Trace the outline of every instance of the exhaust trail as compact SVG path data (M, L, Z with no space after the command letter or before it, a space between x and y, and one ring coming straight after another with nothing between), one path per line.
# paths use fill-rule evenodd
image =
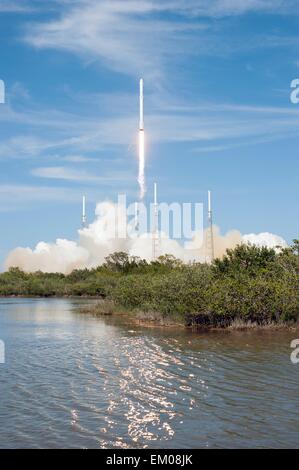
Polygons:
M138 181L140 189L140 199L142 200L144 196L146 191L145 174L145 146L144 125L144 121L143 98L143 79L140 79L139 101L140 109L139 132L139 164Z

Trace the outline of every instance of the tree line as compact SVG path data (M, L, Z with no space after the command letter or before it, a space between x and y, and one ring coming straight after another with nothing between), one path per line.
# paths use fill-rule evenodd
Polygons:
M185 264L171 255L163 255L153 262L130 256L123 252L116 252L107 257L104 264L93 269L85 269L75 270L69 274L36 272L27 274L18 268L12 268L8 271L0 274L0 296L76 296L99 297L110 301L132 312L157 312L162 316L182 320L189 325L198 324L227 326L237 319L254 322L260 324L286 322L297 322L299 313L299 240L294 240L290 247L278 250L242 244L228 251L222 259L216 259L212 264L200 263Z

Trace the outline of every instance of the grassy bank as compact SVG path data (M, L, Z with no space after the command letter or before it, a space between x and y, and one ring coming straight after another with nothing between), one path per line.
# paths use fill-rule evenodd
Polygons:
M147 326L165 326L169 327L172 326L179 327L177 326L185 327L186 325L184 318L173 315L164 315L159 312L151 311L142 311L137 309L133 310L129 309L117 304L110 300L100 299L94 304L90 305L86 305L78 309L80 313L85 314L85 313L94 316L108 316L121 317L128 323L132 323Z
M265 327L296 324L299 319L299 243L296 239L292 246L279 252L270 249L241 245L229 251L223 259L218 259L211 265L197 263L190 265L185 265L171 256L162 256L155 262L149 263L138 258L133 258L123 253L115 253L106 258L106 263L95 269L76 270L67 275L56 273L52 274L39 272L33 273L25 273L17 268L12 268L7 272L0 274L0 295L49 296L73 296L96 297L106 300L98 304L96 314L110 315L122 312L130 315L140 322L167 324L175 323L208 328L222 328Z
M194 328L207 331L216 330L236 331L261 330L265 331L287 329L299 329L299 321L274 321L254 322L250 320L245 320L238 317L234 319L227 319L224 321L220 318L216 321L194 321L190 324L184 317L172 315L164 315L158 312L151 311L129 310L122 307L109 300L104 300L100 299L97 303L79 308L79 312L83 314L88 314L94 316L105 316L121 317L123 321L128 324L132 324L150 327L175 327Z

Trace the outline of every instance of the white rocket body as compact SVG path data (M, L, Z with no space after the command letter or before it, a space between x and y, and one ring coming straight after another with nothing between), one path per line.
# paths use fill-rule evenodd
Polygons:
M139 164L138 181L140 188L140 199L142 200L144 196L146 191L145 176L145 154L144 123L144 119L143 96L143 79L140 79L139 86L140 84L139 97L139 105L140 109L139 124Z

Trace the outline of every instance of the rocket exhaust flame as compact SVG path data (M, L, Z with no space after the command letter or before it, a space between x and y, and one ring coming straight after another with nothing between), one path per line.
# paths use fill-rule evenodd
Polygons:
M144 130L140 130L139 133L139 168L138 181L140 188L140 199L144 199L143 198L145 194L145 176L144 172L145 168L145 162L144 141Z
M138 181L140 188L140 199L143 199L146 190L145 179L145 148L144 125L144 121L143 98L143 79L140 79L140 85L139 104L140 108L139 131L139 164Z

